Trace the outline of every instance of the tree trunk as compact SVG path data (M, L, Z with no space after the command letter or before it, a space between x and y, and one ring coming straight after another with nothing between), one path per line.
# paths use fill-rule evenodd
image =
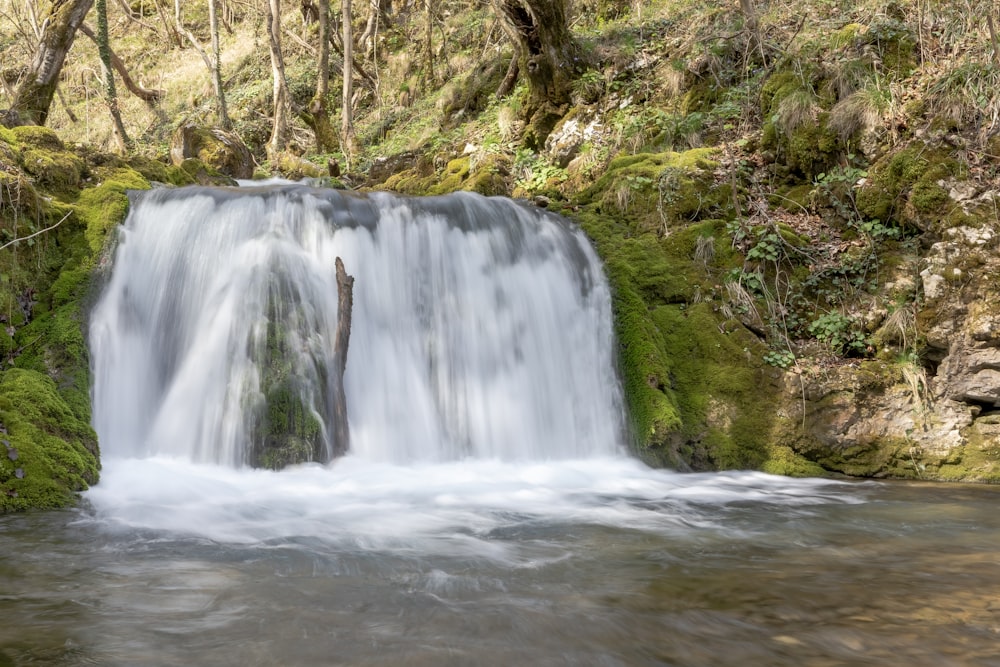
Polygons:
M318 70L316 92L314 97L310 104L307 119L314 131L317 152L322 153L330 152L336 149L338 144L335 130L330 122L328 105L329 83L329 54L330 50L329 27L329 17L330 13L329 0L318 0L319 43L318 60Z
M342 102L342 130L341 145L347 164L347 169L351 168L354 153L356 152L352 105L353 95L353 38L351 4L351 0L342 0L342 10L343 44L344 56Z
M425 0L425 37L426 71L426 88L429 90L433 88L435 79L434 66L433 41L433 0Z
M127 153L130 147L130 141L126 132L121 118L111 61L111 53L107 14L107 0L96 0L97 22L97 42L99 55L101 60L104 78L104 95L112 120L112 134L119 153L123 154Z
M753 0L740 0L740 7L744 17L744 23L746 28L749 32L751 50L757 50L765 67L767 63L757 15Z
M288 112L289 96L285 77L283 57L281 45L281 29L280 0L268 0L267 4L268 12L268 25L273 84L273 99L274 113L272 134L267 146L268 158L275 163L286 148L289 130L288 125Z
M358 40L359 46L365 58L370 58L375 59L376 40L380 22L385 21L388 17L391 6L390 0L370 0L369 5L369 16L364 30Z
M334 424L333 433L333 456L341 456L349 450L349 429L346 400L343 384L343 379L346 368L350 334L353 303L353 289L354 277L347 274L342 259L338 256L335 261L336 277L338 292L338 320L334 343L334 355L337 367L333 369L335 384L331 393L333 403Z
M529 87L529 98L524 110L527 126L524 142L528 148L540 148L558 120L568 110L572 83L585 68L584 55L570 32L566 17L566 0L495 0L497 13L506 32L519 49L520 71L527 76Z
M217 118L222 129L227 130L232 129L232 123L228 114L221 73L221 54L219 40L219 31L217 5L217 0L208 0L212 55L212 65L211 69L217 108Z
M54 0L49 13L44 22L43 33L27 76L17 90L12 107L23 122L44 125L47 119L65 57L71 48L78 29L95 0Z

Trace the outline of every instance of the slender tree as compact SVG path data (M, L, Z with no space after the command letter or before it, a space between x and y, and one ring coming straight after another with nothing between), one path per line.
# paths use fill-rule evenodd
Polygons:
M221 53L219 37L219 28L217 0L208 0L211 38L212 60L211 68L216 102L217 118L220 125L223 129L228 130L232 129L232 123L228 113L221 72Z
M273 86L273 122L272 133L267 146L268 158L275 162L287 146L289 130L288 110L289 102L289 95L285 76L283 55L281 44L281 9L280 0L267 0L267 14Z
M112 64L106 0L96 0L97 24L97 42L104 78L104 97L112 119L112 135L119 153L127 153L130 147L130 142L122 121L119 108Z
M337 146L337 139L335 131L330 121L328 103L329 88L330 20L330 11L329 0L318 0L319 43L317 83L315 96L310 103L307 118L314 132L317 151L321 153L333 151Z
M109 45L108 48L112 67L117 73L128 91L148 104L152 107L164 96L164 91L156 89L148 89L144 88L135 82L132 78L125 64L121 59ZM94 30L85 23L82 23L79 29L82 33L98 45L98 37Z
M350 168L356 144L353 120L353 109L352 105L353 91L353 37L351 0L342 0L343 54L344 63L343 70L342 109L342 132L341 145L349 168Z
M218 25L216 0L208 0L210 23L212 56L206 51L192 31L185 27L181 17L180 0L175 0L175 27L178 34L183 34L202 59L211 74L216 101L216 112L219 125L225 129L230 129L232 124L228 114L221 77L221 63L218 39Z
M66 57L75 39L76 33L93 4L93 0L53 0L50 10L43 22L42 33L29 71L15 93L12 108L23 122L44 125L57 87L59 76Z
M428 89L433 88L435 78L434 69L433 36L433 0L425 0L425 43L426 67L426 85Z

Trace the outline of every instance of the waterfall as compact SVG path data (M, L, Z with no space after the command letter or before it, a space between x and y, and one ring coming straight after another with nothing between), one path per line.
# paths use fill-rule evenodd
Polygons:
M418 200L381 193L364 196L300 186L162 189L134 194L130 214L122 226L110 278L90 318L90 346L94 375L94 424L106 455L127 458L165 456L229 466L271 466L307 460L327 460L336 453L334 404L340 384L332 347L338 319L338 294L334 266L338 256L355 280L351 335L343 384L352 456L390 463L457 461L470 458L514 461L600 457L620 453L623 429L622 402L614 365L609 289L596 256L582 232L561 217L504 199L464 193Z

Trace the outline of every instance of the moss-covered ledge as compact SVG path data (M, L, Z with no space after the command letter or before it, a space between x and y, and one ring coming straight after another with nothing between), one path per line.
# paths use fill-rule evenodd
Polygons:
M14 194L0 199L0 245L8 244L0 252L0 303L4 308L0 351L5 370L0 371L0 512L65 506L74 502L75 493L98 481L100 465L97 439L90 425L90 375L85 333L86 311L92 299L92 277L102 261L114 228L124 220L128 207L127 190L149 188L148 180L138 171L149 172L150 160L138 160L135 170L123 159L82 149L70 150L47 128L31 127L0 133L0 149L14 161L5 170L9 181L22 186Z
M75 412L58 390L53 379L37 371L15 368L0 374L0 512L39 508L55 508L69 505L74 499L74 493L85 489L98 480L99 465L97 438L88 422Z

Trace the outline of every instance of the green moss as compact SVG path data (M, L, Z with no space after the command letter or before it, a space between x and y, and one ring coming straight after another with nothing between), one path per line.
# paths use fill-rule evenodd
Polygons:
M37 148L25 148L22 153L22 161L25 171L33 176L36 184L53 191L63 193L78 187L86 169L85 162L71 153Z
M892 221L925 229L934 226L947 212L950 207L948 192L937 182L961 175L962 167L946 150L932 148L920 142L914 142L902 149L883 157L871 167L866 183L857 192L857 205L860 212L867 217L887 222Z
M28 125L12 128L9 132L10 139L8 143L18 143L30 147L51 151L61 152L65 151L65 147L62 141L54 131L46 127L34 125Z
M767 449L767 459L761 467L761 471L773 474L794 477L824 477L829 475L828 471L818 464L805 458L786 445L772 444Z
M0 231L0 238L4 243L18 237L26 236L32 231L31 226L41 221L44 210L44 203L31 183L21 172L10 173L0 169Z
M731 192L728 184L719 186L714 179L714 171L719 164L712 159L717 153L716 149L700 148L683 152L645 153L615 158L601 177L577 196L581 202L598 204L602 211L631 217L640 231L659 231L725 211L731 204Z
M663 337L674 391L682 419L684 436L695 444L697 458L691 463L704 468L758 468L767 460L771 417L777 388L766 374L767 370L760 361L760 341L742 326L720 327L721 320L708 302L689 306L677 305L659 307L653 311L652 318Z
M92 252L95 256L102 251L106 243L109 231L124 220L128 210L128 198L125 191L132 189L149 189L149 183L137 172L130 168L123 168L104 174L100 185L82 192L75 206L76 213L86 226L86 239Z
M259 407L256 429L251 438L253 445L249 462L251 466L276 469L303 462L321 460L323 441L322 425L317 415L317 407L326 404L325 394L314 396L303 376L308 372L307 365L316 364L315 360L305 362L293 328L303 316L298 305L287 300L277 300L273 295L268 307L269 321L261 355L260 389L262 401ZM278 277L272 287L272 295L286 293ZM325 387L325 381L318 384Z
M166 163L141 156L133 156L128 159L127 165L138 173L148 181L152 182L167 183L171 183L171 173L170 168Z
M401 171L396 173L391 176L383 183L382 188L390 191L413 195L422 195L429 194L430 190L437 184L437 179L435 175L422 174L420 169L414 168Z
M80 418L65 402L51 379L41 373L20 369L11 369L0 374L0 420L8 432L0 435L0 511L12 511L30 508L53 508L65 506L73 502L75 493L97 482L99 467L96 437L87 421Z
M178 168L181 173L167 169L171 179L171 183L177 185L192 184L228 186L236 184L234 180L196 158L189 158L182 161Z
M867 31L867 27L858 23L849 23L838 30L834 31L831 37L831 41L834 47L843 47L853 45L856 40Z
M976 420L965 432L967 440L965 445L949 454L948 459L940 465L935 476L946 481L970 481L990 483L1000 483L1000 449L997 445L997 425L988 423L993 417Z
M462 188L463 183L470 173L470 158L466 156L450 160L445 171L436 185L431 187L429 194L443 194L456 191Z

